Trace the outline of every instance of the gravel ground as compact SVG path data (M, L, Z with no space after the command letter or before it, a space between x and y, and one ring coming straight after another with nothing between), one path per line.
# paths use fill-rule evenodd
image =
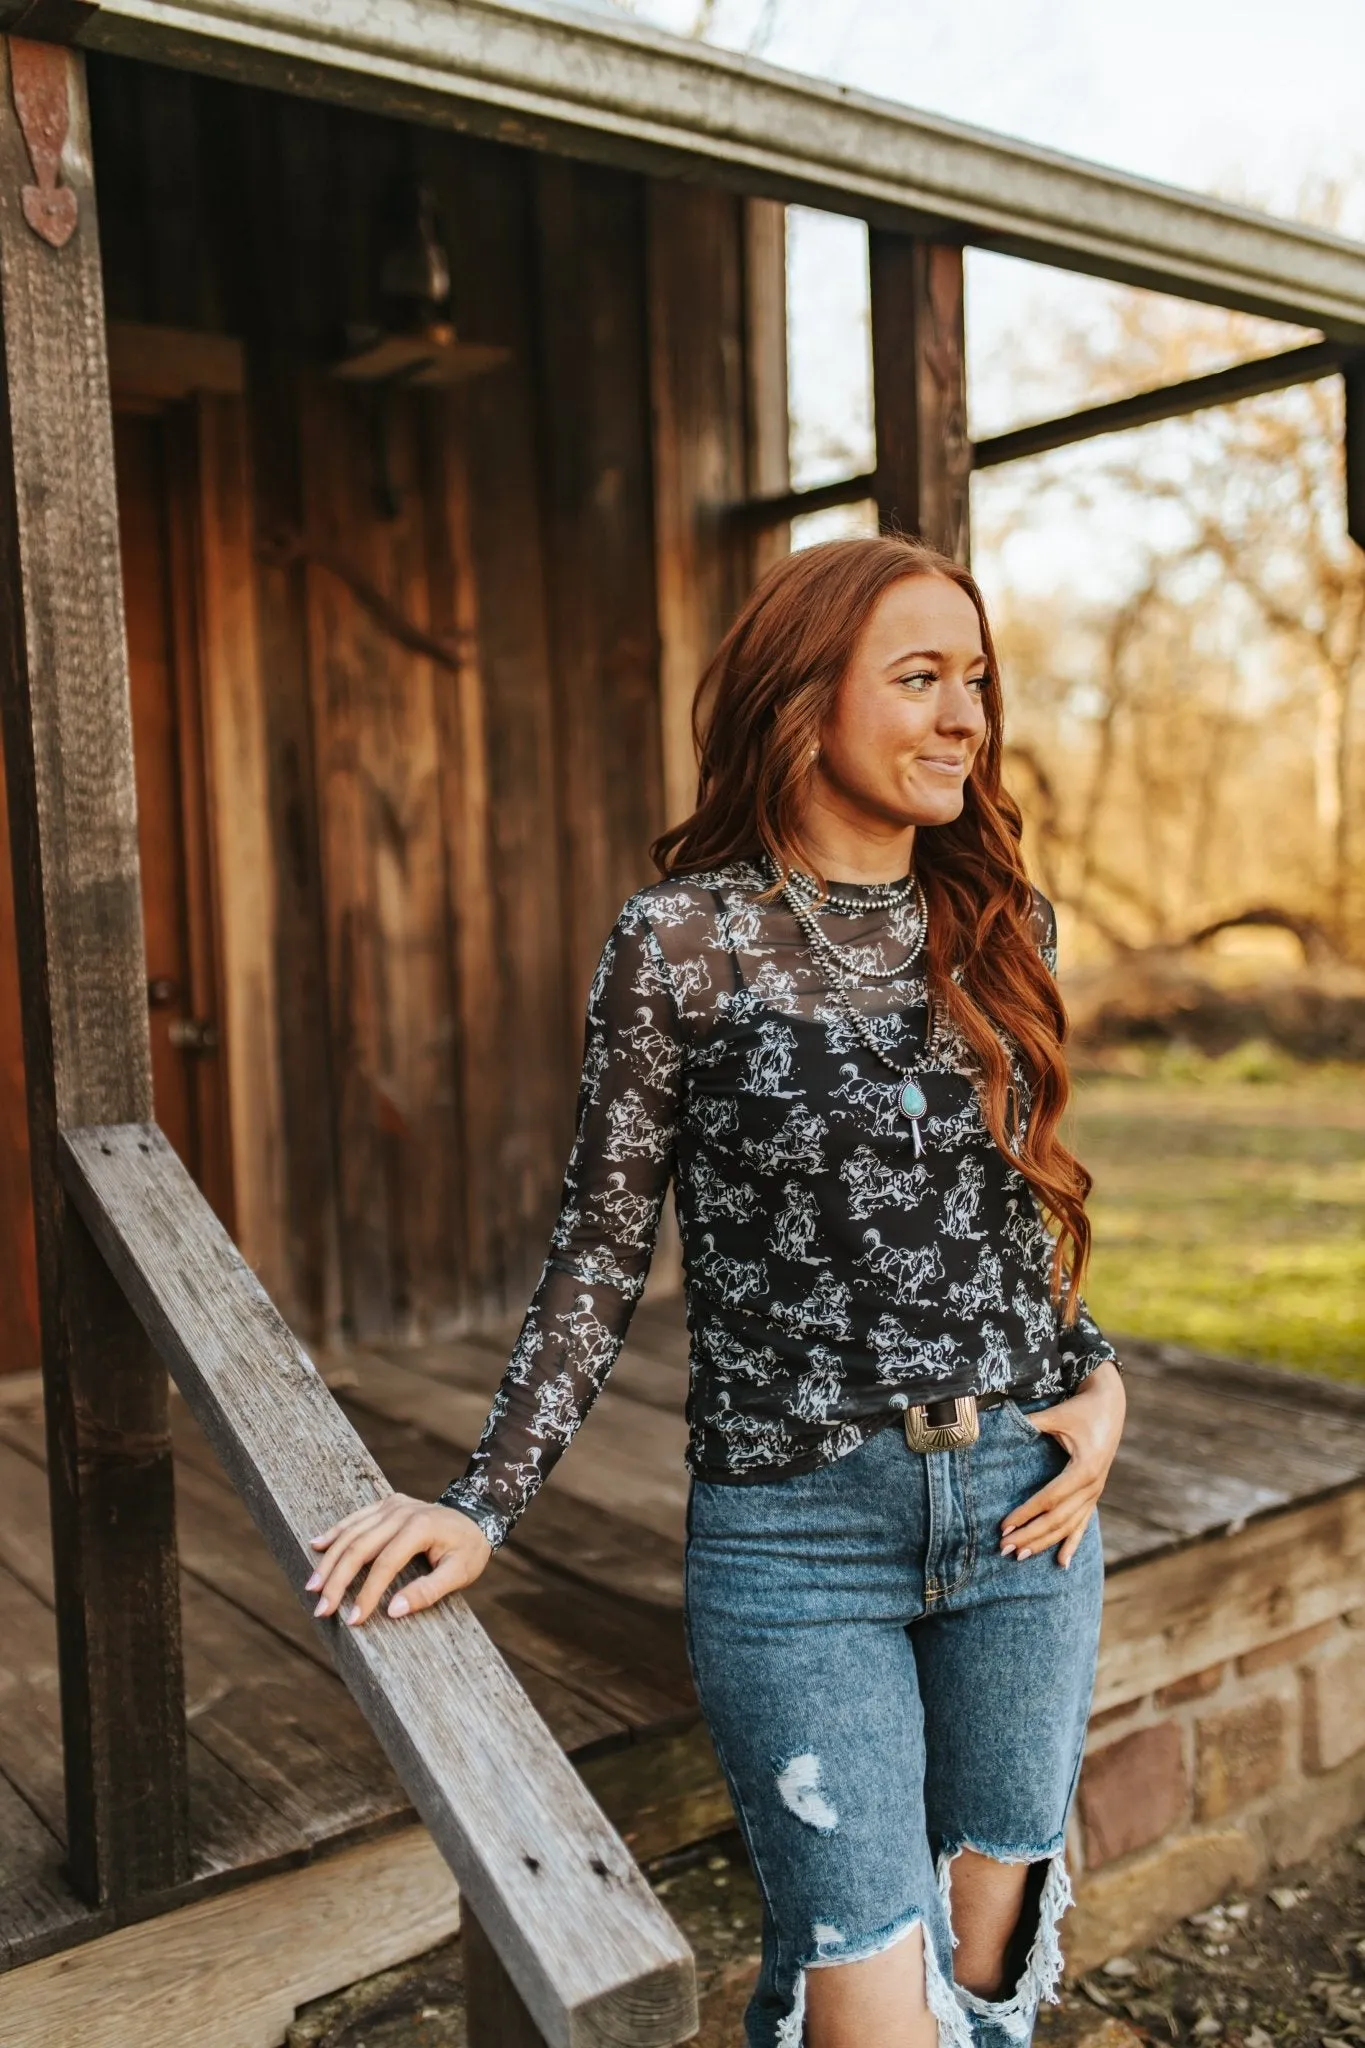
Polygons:
M1233 1898L1181 1925L1152 1949L1117 1958L1067 1988L1062 2006L1043 2011L1035 2048L1187 2048L1365 2048L1365 1835L1300 1870L1278 1874L1272 1887ZM754 1972L759 1938L759 1908L755 1887L737 1838L727 1837L654 1867L655 1889L686 1933L697 1958L703 2017L697 2048L742 2048L741 2018ZM299 2012L286 2048L466 2048L459 1945L455 1942Z

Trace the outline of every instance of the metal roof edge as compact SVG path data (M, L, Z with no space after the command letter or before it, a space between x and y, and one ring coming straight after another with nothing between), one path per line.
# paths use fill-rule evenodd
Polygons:
M1142 179L635 24L557 5L515 6L501 0L106 0L77 35L81 44L494 135L505 140L677 175L692 175L867 218L883 225L935 229L971 244L1319 328L1333 338L1365 342L1365 245L1234 204Z

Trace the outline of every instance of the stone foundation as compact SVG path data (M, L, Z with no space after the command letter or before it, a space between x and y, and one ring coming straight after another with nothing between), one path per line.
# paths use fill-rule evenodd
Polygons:
M1068 1966L1081 1970L1153 1939L1172 1923L1272 1869L1299 1861L1365 1816L1365 1606L1355 1608L1174 1678L1139 1697L1108 1706L1093 1716L1073 1823L1070 1852L1078 1902L1067 1929Z

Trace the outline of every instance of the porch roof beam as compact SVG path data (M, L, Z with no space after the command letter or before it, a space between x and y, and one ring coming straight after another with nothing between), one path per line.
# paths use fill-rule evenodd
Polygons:
M1365 245L1090 164L658 32L548 4L513 6L502 0L106 0L76 30L85 45L647 170L712 178L752 192L858 215L879 226L937 236L1309 326L1335 339L1365 342ZM15 18L27 0L0 0L0 25Z
M1229 366L1223 370L1144 391L977 441L971 447L971 469L985 469L1105 435L1195 413L1215 406L1292 387L1344 371L1358 380L1365 366L1365 353L1335 342L1322 342ZM731 515L742 526L760 530L805 514L871 499L877 495L877 474L872 470L800 490L750 500L733 508Z

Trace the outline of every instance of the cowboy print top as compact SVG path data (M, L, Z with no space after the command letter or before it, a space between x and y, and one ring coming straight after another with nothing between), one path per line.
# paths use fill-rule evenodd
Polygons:
M689 1468L707 1481L770 1481L846 1455L911 1404L1032 1381L1040 1393L1069 1391L1113 1351L1085 1310L1065 1328L1048 1291L1052 1243L1029 1185L995 1144L983 1120L966 1046L949 1031L926 1060L927 990L921 967L847 991L878 1038L917 1074L928 1101L921 1160L898 1102L900 1080L855 1036L786 904L758 901L769 879L753 865L658 881L627 903L606 945L590 996L577 1128L547 1262L469 1470L441 1498L472 1516L495 1545L503 1542L601 1391L644 1285L668 1184L675 1183L691 1349ZM836 884L829 936L884 971L909 958L914 929L910 901L880 908L854 885ZM1055 917L1039 896L1035 930L1044 959L1055 967ZM1027 1084L1016 1072L1022 1119L1029 1111Z

